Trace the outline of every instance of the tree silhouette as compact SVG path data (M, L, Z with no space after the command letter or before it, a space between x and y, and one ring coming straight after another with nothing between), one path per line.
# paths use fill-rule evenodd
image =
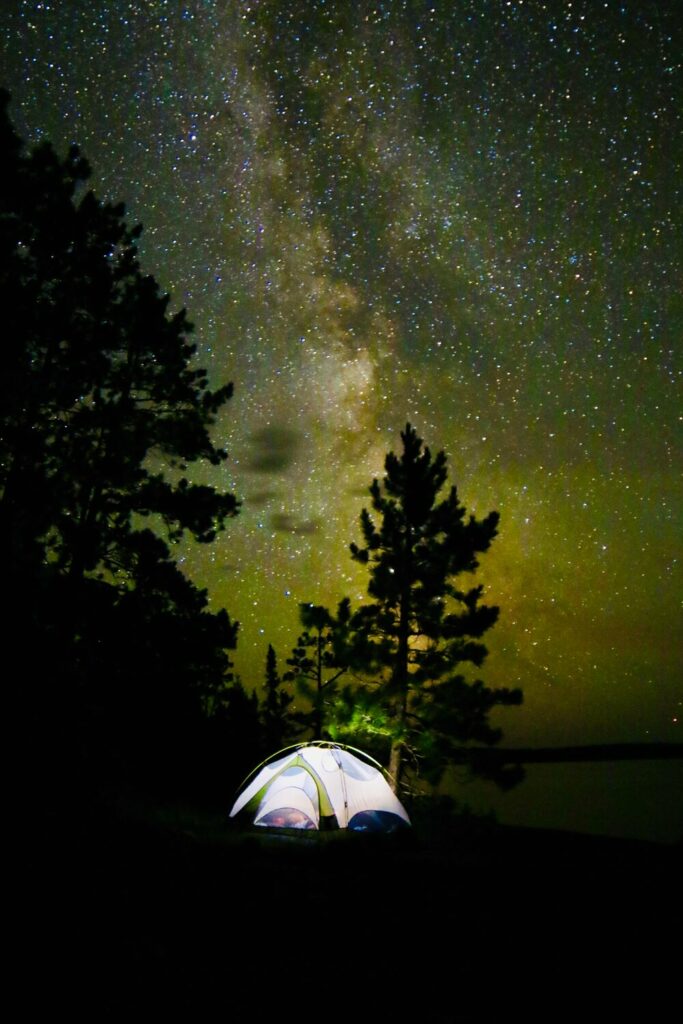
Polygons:
M287 662L290 668L283 678L288 681L294 681L298 691L311 706L311 711L297 713L303 730L310 731L313 739L322 739L324 734L329 734L329 712L337 691L337 683L347 669L347 662L343 653L351 618L349 599L345 598L339 604L336 617L324 607L306 603L300 604L300 620L304 630L297 640L297 644Z
M7 116L8 95L0 94L0 145L5 183L0 196L0 301L4 339L0 388L0 540L3 552L2 594L9 609L3 622L11 651L43 680L46 734L54 714L62 724L83 719L91 736L96 737L95 722L115 735L117 721L129 739L136 728L149 744L152 717L159 723L174 705L168 740L190 705L198 709L212 686L223 686L231 667L225 650L235 645L236 628L225 613L208 613L206 595L181 574L172 555L172 546L186 535L207 544L239 509L234 495L188 481L187 467L200 461L219 466L227 452L211 443L210 430L233 389L230 383L212 392L205 370L193 366L192 327L183 311L169 315L169 299L140 268L136 250L141 227L127 227L123 207L100 202L86 186L90 169L74 147L62 161L48 143L26 153Z
M153 517L172 542L188 531L199 541L210 541L238 507L234 497L205 486L191 485L183 475L189 463L204 460L217 465L227 456L210 441L209 429L232 390L231 384L210 392L205 370L189 367L196 347L187 340L192 330L184 311L168 317L168 296L160 294L156 281L139 270L136 245L141 229L126 227L123 207L100 203L89 190L77 198L90 173L75 147L62 162L47 144L26 156L5 115L0 125L8 179L0 201L2 266L0 290L6 338L1 389L2 429L0 436L0 520L11 558L30 558L35 547L61 570L76 578L100 568L116 576L134 574L140 555L135 517Z
M437 779L455 746L473 741L496 744L502 733L490 725L487 717L494 706L521 703L521 690L487 689L481 681L467 682L459 669L465 662L480 667L487 652L480 638L497 621L498 608L481 604L482 586L461 589L457 578L477 571L479 554L486 552L497 532L498 514L493 511L481 521L467 516L454 487L439 501L439 494L447 479L446 457L443 451L433 457L409 423L402 434L403 452L387 454L383 481L374 480L370 489L373 510L380 518L378 525L366 508L360 514L364 546L351 545L352 558L369 567L368 592L373 601L359 609L353 621L362 643L356 645L356 661L377 683L354 697L357 703L391 738L390 771L398 787L407 753L420 760L429 778Z
M269 643L266 660L263 701L261 708L261 720L263 732L264 747L267 754L279 749L288 743L299 730L290 710L294 697L283 688L283 681L278 671L276 651Z

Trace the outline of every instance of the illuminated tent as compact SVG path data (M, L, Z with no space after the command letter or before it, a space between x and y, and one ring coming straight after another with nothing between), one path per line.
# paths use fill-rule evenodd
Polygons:
M246 781L230 813L261 827L312 830L343 829L364 832L391 832L411 824L406 811L387 783L379 765L360 751L325 742L318 742L293 747L274 755L275 759L258 767Z

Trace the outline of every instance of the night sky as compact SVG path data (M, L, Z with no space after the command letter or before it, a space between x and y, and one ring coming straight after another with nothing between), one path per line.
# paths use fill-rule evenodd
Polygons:
M244 501L241 514L211 548L185 546L182 565L242 625L235 667L248 687L262 680L267 644L274 643L282 665L298 635L298 602L362 601L367 575L348 555L369 485L409 420L433 450L444 448L463 503L479 516L498 509L501 529L479 572L489 601L502 607L482 676L488 684L522 686L526 704L497 715L510 744L679 739L683 712L681 307L681 37L676 35L674 3L586 2L390 2L78 2L3 3L2 80L12 94L11 117L25 139L49 138L61 152L77 141L93 168L93 185L100 197L126 202L130 222L143 222L142 263L195 322L200 364L210 368L214 386L230 378L236 385L214 437L232 456L220 469L199 469L194 477L234 491Z

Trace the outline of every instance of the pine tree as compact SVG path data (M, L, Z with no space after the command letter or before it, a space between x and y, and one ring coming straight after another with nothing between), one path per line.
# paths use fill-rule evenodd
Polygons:
M368 713L373 709L380 730L384 729L391 738L390 772L397 787L407 754L419 761L430 778L438 779L454 746L471 742L497 743L502 733L490 725L487 717L494 706L521 703L521 690L489 689L479 680L468 682L460 670L465 663L480 667L488 653L480 638L497 620L498 608L481 604L482 586L463 589L458 577L476 572L479 554L486 552L497 532L498 514L493 511L481 521L467 516L454 487L439 499L447 478L446 457L443 450L433 457L409 423L402 435L402 455L387 454L383 481L374 480L370 489L373 510L380 522L365 508L360 515L364 546L351 545L352 558L369 567L368 593L373 602L360 607L353 622L364 645L357 647L357 661L375 681L358 699Z
M329 734L329 713L337 691L337 683L348 668L343 651L351 616L349 599L345 598L339 604L336 617L325 607L306 603L300 604L300 620L304 629L287 663L291 669L284 675L285 680L294 682L300 695L312 706L310 712L299 712L298 717L303 729L311 732L313 739L318 740Z
M47 143L26 156L1 106L0 129L6 176L0 203L0 295L6 339L0 385L0 525L11 567L45 559L75 580L100 569L120 581L134 574L140 561L139 520L152 517L171 543L188 531L199 541L210 541L238 509L234 496L204 485L192 485L184 475L189 464L202 459L218 466L227 454L212 444L208 431L233 390L231 384L210 392L205 370L190 366L197 347L188 341L192 328L184 311L168 316L169 296L161 294L155 279L142 274L136 254L140 228L127 227L123 207L102 203L84 187L91 171L74 147L62 162Z
M298 730L290 709L294 698L284 687L278 670L276 650L269 643L266 660L264 686L264 695L261 710L261 720L265 752L269 754L283 747L291 740Z
M90 169L75 147L61 160L48 143L26 152L7 117L7 94L0 94L0 146L4 185L0 195L0 305L4 332L3 371L0 375L0 533L6 657L23 664L23 675L35 682L23 690L31 704L23 716L34 724L40 712L45 745L59 742L61 750L89 747L94 757L115 743L119 761L127 759L133 746L153 763L160 742L177 755L179 729L206 704L212 687L221 688L231 676L227 650L235 645L236 627L225 612L209 613L207 596L179 570L172 548L185 535L208 544L239 509L234 495L188 480L188 469L197 462L220 465L227 453L212 443L210 431L233 389L230 383L211 391L206 371L194 365L195 349L185 311L169 315L169 298L139 266L137 247L141 229L128 227L123 206L101 202L87 187Z

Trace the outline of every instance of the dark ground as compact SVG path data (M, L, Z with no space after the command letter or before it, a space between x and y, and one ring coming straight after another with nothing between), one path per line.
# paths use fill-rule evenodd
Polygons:
M349 836L317 844L252 837L225 829L219 817L186 812L133 814L71 814L41 822L15 891L20 909L15 943L22 1019L45 1019L45 1014L89 1021L180 1018L191 1020L297 1020L312 1011L332 1020L485 1021L502 1016L531 1021L620 1016L655 1021L671 1017L664 1008L681 975L681 847L508 827L474 818L425 820L411 833L398 837Z

